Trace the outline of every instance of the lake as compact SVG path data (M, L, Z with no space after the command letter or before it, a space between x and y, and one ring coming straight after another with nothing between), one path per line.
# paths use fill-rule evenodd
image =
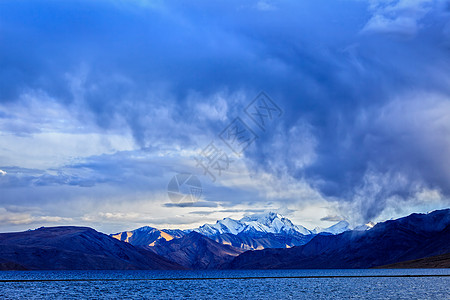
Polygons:
M88 298L92 299L105 298L128 299L173 299L178 298L205 299L314 299L362 299L450 299L450 269L394 269L390 270L379 269L375 270L286 270L210 271L6 271L0 272L0 299L71 299Z

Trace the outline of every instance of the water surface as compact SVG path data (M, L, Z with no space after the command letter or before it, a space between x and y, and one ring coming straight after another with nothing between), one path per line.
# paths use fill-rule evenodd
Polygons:
M394 269L388 270L379 269L375 270L261 270L217 271L12 271L0 272L0 299L80 299L116 298L125 299L173 299L178 298L201 299L241 299L245 298L264 299L325 299L336 298L359 299L363 298L380 299L450 299L450 269Z

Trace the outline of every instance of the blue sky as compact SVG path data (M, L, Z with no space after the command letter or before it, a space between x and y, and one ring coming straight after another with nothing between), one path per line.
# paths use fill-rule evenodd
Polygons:
M274 210L307 227L328 226L343 218L356 225L450 206L450 1L427 0L207 1L108 0L96 1L22 1L2 0L0 4L0 231L6 231L60 225L84 225L110 232L150 225L157 227L189 228L227 216L238 218L250 213ZM201 200L190 206L177 206L168 199L167 184L177 173L193 173L200 179L203 189ZM245 114L245 109L263 90L283 112L262 130ZM220 133L238 117L247 125L257 138L237 157L220 138ZM233 160L215 181L198 166L195 159L211 142Z

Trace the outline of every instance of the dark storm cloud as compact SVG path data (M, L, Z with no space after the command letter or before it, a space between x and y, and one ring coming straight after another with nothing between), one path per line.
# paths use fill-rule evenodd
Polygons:
M259 213L263 213L269 211L266 209L218 209L220 210L202 211L194 211L189 213L189 214L198 215L209 215L217 213L243 213L250 214Z
M324 221L337 222L342 221L345 219L341 217L336 215L329 215L327 216L322 218L319 220Z
M198 202L190 203L164 203L163 206L166 207L186 207L190 208L190 207L194 208L198 208L211 207L213 208L218 206L218 204L213 202L207 201L196 201Z
M275 174L286 172L296 178L306 180L327 197L365 203L358 212L365 219L371 219L384 209L386 197L398 196L406 200L423 187L440 189L446 196L450 195L450 166L442 162L449 161L450 79L448 10L442 1L323 1L205 1L186 3L171 1L126 2L118 1L4 1L0 2L0 42L0 77L0 103L19 101L20 95L28 90L41 90L70 108L77 104L75 113L81 119L93 118L104 129L126 125L131 128L135 139L142 147L165 145L197 146L197 137L217 134L227 124L220 118L213 118L210 111L199 112L197 104L210 104L212 110L218 106L214 96L219 94L227 100L226 118L233 119L260 90L266 91L284 110L283 119L246 152L251 168L256 171L263 169ZM88 165L93 169L103 169L102 165Z

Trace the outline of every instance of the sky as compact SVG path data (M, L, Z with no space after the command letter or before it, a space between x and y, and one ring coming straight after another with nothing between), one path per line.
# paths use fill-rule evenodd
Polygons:
M0 5L0 231L20 231L45 226L71 225L88 226L107 233L133 229L146 225L162 228L191 228L226 217L239 218L249 214L275 211L308 228L326 227L344 219L355 225L450 207L450 1L438 0L195 0L191 1L157 0L46 0L1 0ZM177 179L184 201L168 195L179 186L172 181Z

